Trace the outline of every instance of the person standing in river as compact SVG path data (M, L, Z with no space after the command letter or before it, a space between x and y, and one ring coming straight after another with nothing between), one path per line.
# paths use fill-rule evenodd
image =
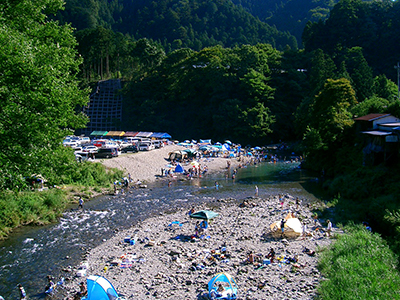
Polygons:
M83 209L83 206L84 202L81 196L79 199L79 208L82 209Z
M330 220L328 218L327 223L327 236L330 237L331 235L332 228L332 224Z
M17 286L19 290L20 294L20 300L26 300L27 298L26 293L22 285L19 283Z

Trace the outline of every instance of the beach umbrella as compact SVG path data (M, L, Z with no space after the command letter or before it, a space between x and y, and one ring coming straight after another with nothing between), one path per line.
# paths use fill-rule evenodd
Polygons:
M199 162L195 161L193 161L189 164L195 167L198 167L199 166Z
M191 214L190 217L193 218L209 220L214 218L218 216L219 214L215 212L207 210L200 210L202 211L198 211Z
M199 150L202 151L206 151L210 150L210 147L206 146L203 146L199 147Z

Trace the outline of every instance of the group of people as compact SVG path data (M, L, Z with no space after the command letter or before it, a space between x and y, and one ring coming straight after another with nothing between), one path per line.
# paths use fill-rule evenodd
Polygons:
M250 264L258 266L261 265L262 260L262 256L260 254L256 254L252 251L250 251L245 261L243 262L246 264ZM271 263L273 263L275 259L276 254L273 248L271 248L269 252L266 256L266 259L269 259Z
M50 294L54 292L57 285L60 285L60 282L63 283L63 279L58 283L57 284L53 281L53 277L49 274L47 277L47 284L45 288L45 294ZM87 289L86 285L84 281L82 281L79 286L79 291L74 294L73 300L79 300L83 297L87 295ZM17 286L19 293L19 300L26 300L27 298L27 294L24 288L21 283L18 283ZM0 300L4 300L5 299L1 296L0 295Z
M208 228L208 224L207 220L202 220L201 222L199 221L196 222L195 229L195 236L198 237L204 234L207 228Z
M201 221L197 221L195 227L195 232L194 236L197 237L198 237L204 234L208 227L208 221L205 219L200 222ZM193 209L192 207L188 213L189 216L191 216L195 211L194 207Z

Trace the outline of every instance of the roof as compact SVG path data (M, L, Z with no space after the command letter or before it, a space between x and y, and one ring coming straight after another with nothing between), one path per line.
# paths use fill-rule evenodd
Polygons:
M359 121L374 121L381 118L388 116L390 116L390 114L370 114L360 117L354 119L354 120Z
M372 135L375 136L385 136L393 134L391 132L383 131L365 131L361 133Z
M164 133L156 132L158 133L154 133L150 136L152 137L157 138L171 138L171 137L168 133Z
M400 122L392 122L390 123L383 123L379 124L379 126L386 127L400 127Z
M98 136L103 136L107 135L108 131L94 131L89 135Z
M139 132L128 131L126 133L125 131L124 137L135 137L138 133Z
M123 131L110 131L105 135L108 136L122 136L126 133Z
M140 137L149 137L154 133L150 132L138 132L137 136Z

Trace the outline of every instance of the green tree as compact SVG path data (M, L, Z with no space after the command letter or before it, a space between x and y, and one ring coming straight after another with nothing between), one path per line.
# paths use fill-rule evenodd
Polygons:
M397 98L398 90L397 85L383 74L376 76L373 81L373 93L378 97L380 97L388 100L391 101L395 100Z
M323 50L319 49L312 53L311 60L311 66L309 78L311 89L311 95L317 94L322 88L326 82L327 79L334 78L336 70L336 66L334 62L330 56L326 54Z
M386 113L390 102L388 100L374 96L361 102L351 109L352 115L360 117L368 114L375 113Z
M312 127L317 128L325 145L328 145L336 141L344 131L347 128L351 127L353 124L352 116L349 110L352 107L357 103L353 89L350 83L347 79L340 79L336 80L328 79L323 89L316 97L313 107L313 118L311 124Z
M373 92L373 80L372 71L364 57L363 53L362 48L358 47L354 47L343 51L342 62L345 62L346 69L351 79L352 86L356 93L357 100L360 102L372 96Z
M354 122L350 110L357 102L355 97L355 93L351 86L349 80L343 78L338 80L328 79L320 93L316 96L311 108L310 124L304 136L304 143L309 162L313 164L316 169L324 169L328 172L332 172L335 167L336 155L336 150L342 147L346 140L346 134L351 128Z
M72 153L65 156L57 154L66 151L61 144L64 137L72 133L73 129L83 127L88 120L82 113L76 113L75 109L86 104L88 99L86 90L80 90L78 86L77 75L81 61L74 49L76 42L70 26L59 26L56 22L48 20L45 13L54 12L62 7L63 1L59 0L39 0L34 2L26 0L4 1L0 4L0 67L2 74L0 81L0 133L2 137L0 141L1 152L0 157L0 187L22 188L23 182L22 177L41 173L45 176L50 177L55 176L59 167L73 157ZM55 159L62 156L64 160Z

